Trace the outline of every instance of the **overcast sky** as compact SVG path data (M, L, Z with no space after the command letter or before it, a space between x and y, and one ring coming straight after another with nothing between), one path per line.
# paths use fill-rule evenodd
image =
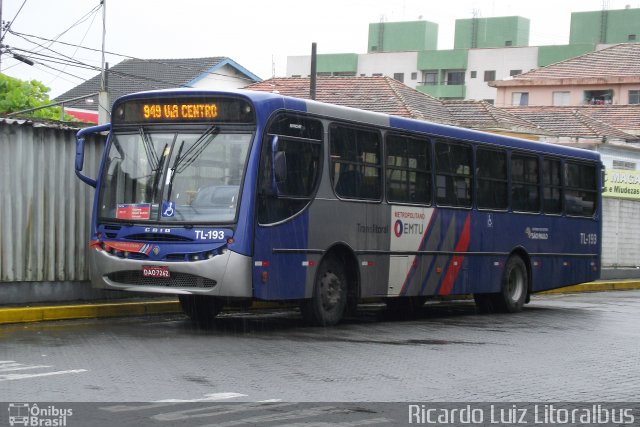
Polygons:
M200 0L106 0L106 50L119 54L148 59L224 56L231 58L261 78L286 75L286 56L310 54L312 42L318 42L318 53L367 53L368 23L384 21L389 22L424 19L439 24L438 49L453 49L455 19L471 17L475 9L481 17L509 16L519 15L530 19L530 45L567 44L569 39L570 15L572 11L601 10L605 4L609 9L640 8L640 0L549 0L527 1L503 0L325 0L317 1L295 0L250 0L238 1ZM3 0L2 20L12 21L11 30L16 32L100 50L102 43L102 10L91 11L99 5L100 0ZM19 63L8 54L3 54L0 71L14 77L40 80L51 89L52 98L70 89L99 72L53 63L40 56L35 67ZM31 38L26 39L8 33L3 42L16 52L27 56L33 49L43 55L59 56L32 43L38 43L83 63L97 67L101 64L101 53ZM121 56L107 55L107 62L114 64L123 60Z

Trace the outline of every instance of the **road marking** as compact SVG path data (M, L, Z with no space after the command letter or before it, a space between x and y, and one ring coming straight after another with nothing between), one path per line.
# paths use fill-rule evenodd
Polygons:
M40 377L69 374L80 373L89 371L85 369L77 369L75 370L68 370L60 371L48 372L33 374L8 374L0 375L0 382L4 381L8 381L25 379L39 377Z
M227 427L245 425L279 422L282 421L309 418L330 414L349 413L350 411L345 409L337 408L333 406L325 406L321 407L314 407L307 409L293 410L293 411L274 414L260 415L237 420L233 420L204 426L201 427Z
M295 403L275 403L271 404L257 403L233 403L229 404L223 404L215 406L209 405L193 409L189 409L157 414L149 418L159 421L174 421L199 418L211 418L239 413L246 414L250 411L257 411L272 410L275 408L281 408L289 406L295 406Z
M30 365L14 364L14 366L8 365L3 365L5 366L0 365L0 372L14 371L25 370L34 369L47 368L51 368L51 366L49 365Z
M346 427L365 426L377 424L389 424L394 422L393 420L386 418L376 418L372 419L369 419L335 423L325 422L318 422L312 423L306 422L302 423L288 424L280 425L280 427Z
M230 393L215 393L205 394L203 398L191 399L184 400L182 399L167 399L156 401L156 403L180 403L203 402L218 401L223 400L230 399L238 397L247 397L247 395L238 393L228 392Z

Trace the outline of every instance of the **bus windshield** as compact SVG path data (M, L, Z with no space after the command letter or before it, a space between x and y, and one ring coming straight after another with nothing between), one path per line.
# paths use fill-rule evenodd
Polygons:
M226 223L233 222L236 216L240 187L252 134L248 133L223 133L213 125L203 132L147 132L141 127L137 132L117 133L113 135L105 161L99 191L98 216L100 220L123 220L129 222L157 222Z

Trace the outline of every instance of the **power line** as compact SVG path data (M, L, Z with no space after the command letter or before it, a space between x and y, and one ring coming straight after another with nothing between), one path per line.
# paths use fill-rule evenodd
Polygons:
M7 27L4 31L4 33L2 33L2 24L0 21L0 34L0 41L1 43L8 31L9 31L12 24L18 16L22 10L27 0L24 0L22 4L13 19L7 23Z
M193 68L178 64L165 62L153 59L144 59L132 56L109 51L105 51L106 54L117 56L128 59L154 64L165 65L165 66L189 70L193 70ZM45 38L40 36L12 31L11 32L12 34L35 38L46 41L51 41L65 45L79 48L95 52L101 52L100 49L91 48L80 45ZM219 73L205 70L201 72L204 74L215 75L227 78L231 78L232 77ZM252 83L255 81L248 77L240 76L242 77L235 77Z

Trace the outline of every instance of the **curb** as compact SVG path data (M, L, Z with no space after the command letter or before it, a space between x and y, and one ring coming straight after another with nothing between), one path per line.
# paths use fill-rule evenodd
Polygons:
M555 289L542 292L539 294L559 294L583 292L598 292L602 291L625 290L640 289L640 280L632 280L618 281L612 280L610 281L600 281L592 282Z
M43 306L30 307L0 308L0 324L23 323L56 320L83 319L84 318L101 318L131 316L168 313L177 313L181 312L179 301L143 301L141 302L97 303L86 303L71 305Z
M42 321L116 317L135 316L154 314L169 314L182 312L179 302L175 300L158 301L123 302L111 303L84 303L69 305L39 306L31 307L0 307L0 324L8 324L38 322ZM541 292L540 295L551 294L558 294L625 290L640 289L640 280L628 280L624 281L599 281L565 287ZM253 308L273 307L273 304L261 302L254 302Z

